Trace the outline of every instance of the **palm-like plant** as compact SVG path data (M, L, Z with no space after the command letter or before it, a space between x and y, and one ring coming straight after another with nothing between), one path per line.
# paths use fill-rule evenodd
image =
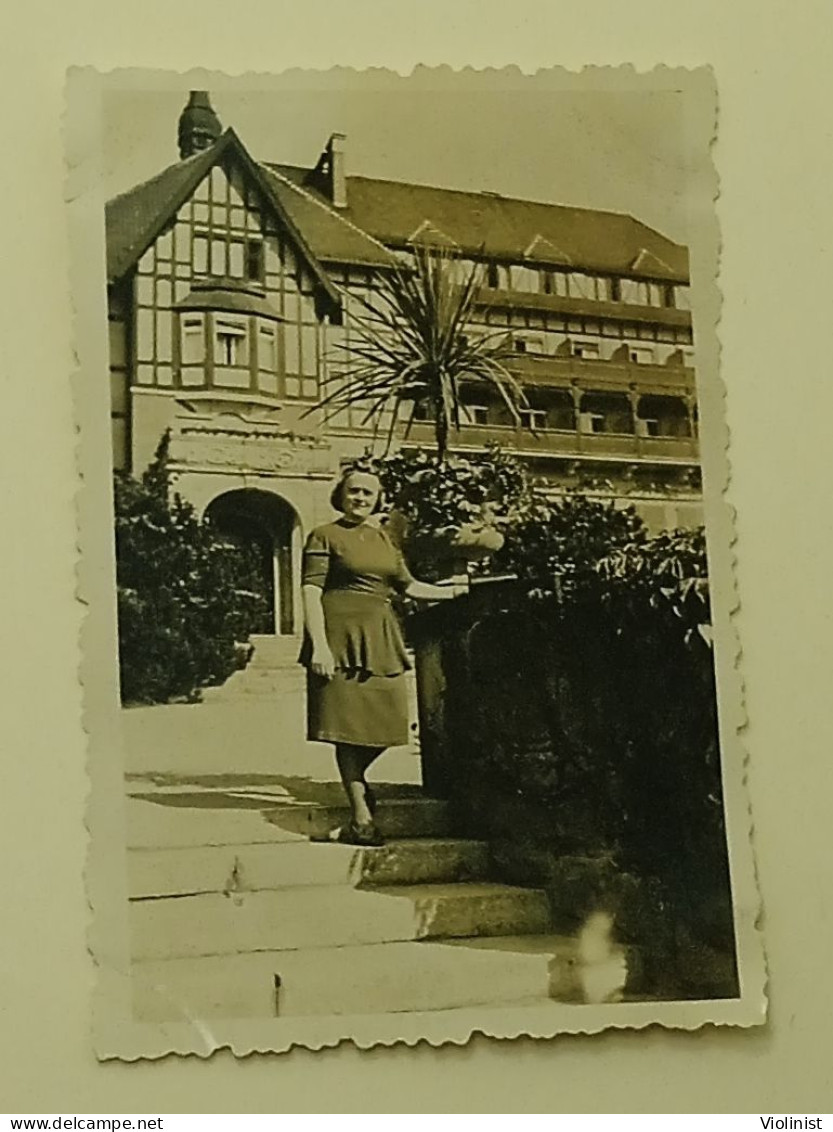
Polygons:
M404 420L406 438L418 413L433 421L438 463L446 463L451 430L460 428L464 407L460 389L464 383L484 383L498 392L515 423L519 422L518 409L526 404L522 388L505 365L511 353L506 332L471 334L470 324L481 283L480 270L475 264L463 278L459 263L444 250L416 248L412 265L399 265L379 278L374 302L360 300L363 310L351 314L348 341L340 347L342 355L325 384L325 395L319 405L328 419L352 405L366 408L364 424L373 419L377 426L390 413L386 449L390 446L398 422Z

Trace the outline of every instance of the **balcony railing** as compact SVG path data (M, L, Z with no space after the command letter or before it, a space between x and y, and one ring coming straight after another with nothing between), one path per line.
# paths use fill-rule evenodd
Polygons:
M624 460L646 460L658 462L689 463L697 462L699 458L698 439L690 437L647 437L621 433L588 433L575 430L542 429L533 432L529 429L494 425L471 425L452 432L450 438L451 449L463 451L481 451L490 443L497 443L503 448L528 457L610 458ZM430 422L415 422L405 443L409 447L434 447L434 431Z
M567 389L574 385L589 391L627 390L630 386L638 393L675 394L681 396L695 392L695 370L690 367L600 360L527 353L518 353L509 360L508 367L524 384Z

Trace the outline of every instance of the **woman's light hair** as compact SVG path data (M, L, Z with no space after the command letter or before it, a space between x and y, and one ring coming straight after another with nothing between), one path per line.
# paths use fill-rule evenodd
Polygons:
M347 466L341 473L330 494L330 503L333 509L340 512L344 512L343 499L343 492L349 478L354 475L366 475L375 479L379 484L379 494L373 509L372 514L380 512L384 507L385 503L380 478L377 473L369 469L352 466Z

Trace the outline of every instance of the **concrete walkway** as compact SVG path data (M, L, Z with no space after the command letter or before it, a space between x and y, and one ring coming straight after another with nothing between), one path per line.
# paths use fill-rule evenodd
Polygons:
M122 714L126 748L126 767L129 784L141 778L152 779L159 785L190 781L208 786L236 785L250 789L279 787L309 790L313 785L339 782L331 746L307 741L304 735L304 705L300 694L272 698L252 696L242 700L191 705L168 705L125 709ZM372 768L369 777L379 783L417 786L420 782L420 762L417 747L390 748Z

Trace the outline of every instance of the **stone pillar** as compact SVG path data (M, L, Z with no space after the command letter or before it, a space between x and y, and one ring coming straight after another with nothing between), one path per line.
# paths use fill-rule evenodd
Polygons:
M697 438L696 408L697 404L695 395L686 393L685 398L686 409L690 432L689 434L691 438Z

